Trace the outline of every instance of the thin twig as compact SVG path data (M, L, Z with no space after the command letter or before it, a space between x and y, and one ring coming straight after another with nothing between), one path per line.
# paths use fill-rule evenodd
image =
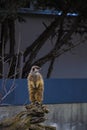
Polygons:
M17 72L16 70L15 74L14 74L9 77L10 79L15 76L16 78L16 75L20 73L20 71Z
M19 51L20 49L19 50L21 42L21 36L19 31L19 38L18 47L16 59L15 71L14 72L13 85L14 85L16 77L17 70L18 60Z
M2 76L4 75L0 73L0 76Z
M10 71L10 69L13 61L13 57L10 62L10 63L7 73L7 79Z
M4 62L6 63L12 59L13 57L9 58Z
M17 72L18 59L19 51L21 40L21 36L19 35L18 49L17 51L16 62L15 68L14 75L13 74L10 78L13 76L14 76L14 78L11 86L9 90L7 92L6 86L6 84L7 78L4 85L5 92L5 94L0 100L0 102L4 100L12 91L15 91L13 90L17 87L15 87L15 83L16 75L20 72ZM9 73L12 62L13 59L12 58L10 64L7 75L8 77L8 73ZM4 66L4 62L3 60L3 64ZM3 71L4 73L4 68ZM4 53L3 52L3 54L4 54ZM3 55L2 54L2 56L3 56ZM3 79L4 81L4 78ZM2 83L2 85L3 85L3 84Z
M0 103L1 102L12 92L13 92L16 87L11 87L7 93L0 99Z
M4 86L6 89L6 84L8 79L8 75L11 67L12 61L13 60L12 58L7 72L7 76L5 77Z
M20 69L19 78L22 78L23 68L23 52L21 52L21 58L20 65Z
M4 63L5 65L4 60L4 41L2 41L2 75L3 73L2 82L2 88L6 94L7 92L7 90L5 84L4 86L5 82L5 72L4 68L5 70L4 66L5 68Z

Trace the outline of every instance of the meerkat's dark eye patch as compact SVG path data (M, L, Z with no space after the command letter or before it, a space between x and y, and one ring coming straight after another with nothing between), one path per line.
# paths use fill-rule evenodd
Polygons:
M33 68L33 71L35 71L35 68Z

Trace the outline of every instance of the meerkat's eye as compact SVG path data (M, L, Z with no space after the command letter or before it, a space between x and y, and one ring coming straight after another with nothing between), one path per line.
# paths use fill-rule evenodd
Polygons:
M35 71L35 68L33 68L33 71Z

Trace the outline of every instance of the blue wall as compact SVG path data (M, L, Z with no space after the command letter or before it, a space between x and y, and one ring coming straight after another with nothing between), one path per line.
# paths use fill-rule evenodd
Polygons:
M45 79L45 83L44 96L44 101L42 101L46 104L50 104L65 103L72 103L87 102L87 79ZM16 79L15 86L16 84L16 87L13 92L6 97L1 104L5 104L20 105L28 104L29 102L28 95L27 84L27 80L25 79ZM8 80L7 79L6 84L7 92L12 84L13 84L13 80ZM0 80L0 93L2 93L2 95L5 95L4 91L2 91L2 80Z

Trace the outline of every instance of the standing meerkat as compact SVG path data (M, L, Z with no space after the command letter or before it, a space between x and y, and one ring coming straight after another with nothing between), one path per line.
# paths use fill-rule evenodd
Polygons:
M28 75L28 79L27 77L28 82L28 86L29 96L31 103L36 103L34 102L41 103L42 103L43 99L44 85L44 83L43 78L39 71L40 69L41 68L37 66L33 66L31 69L29 74Z

